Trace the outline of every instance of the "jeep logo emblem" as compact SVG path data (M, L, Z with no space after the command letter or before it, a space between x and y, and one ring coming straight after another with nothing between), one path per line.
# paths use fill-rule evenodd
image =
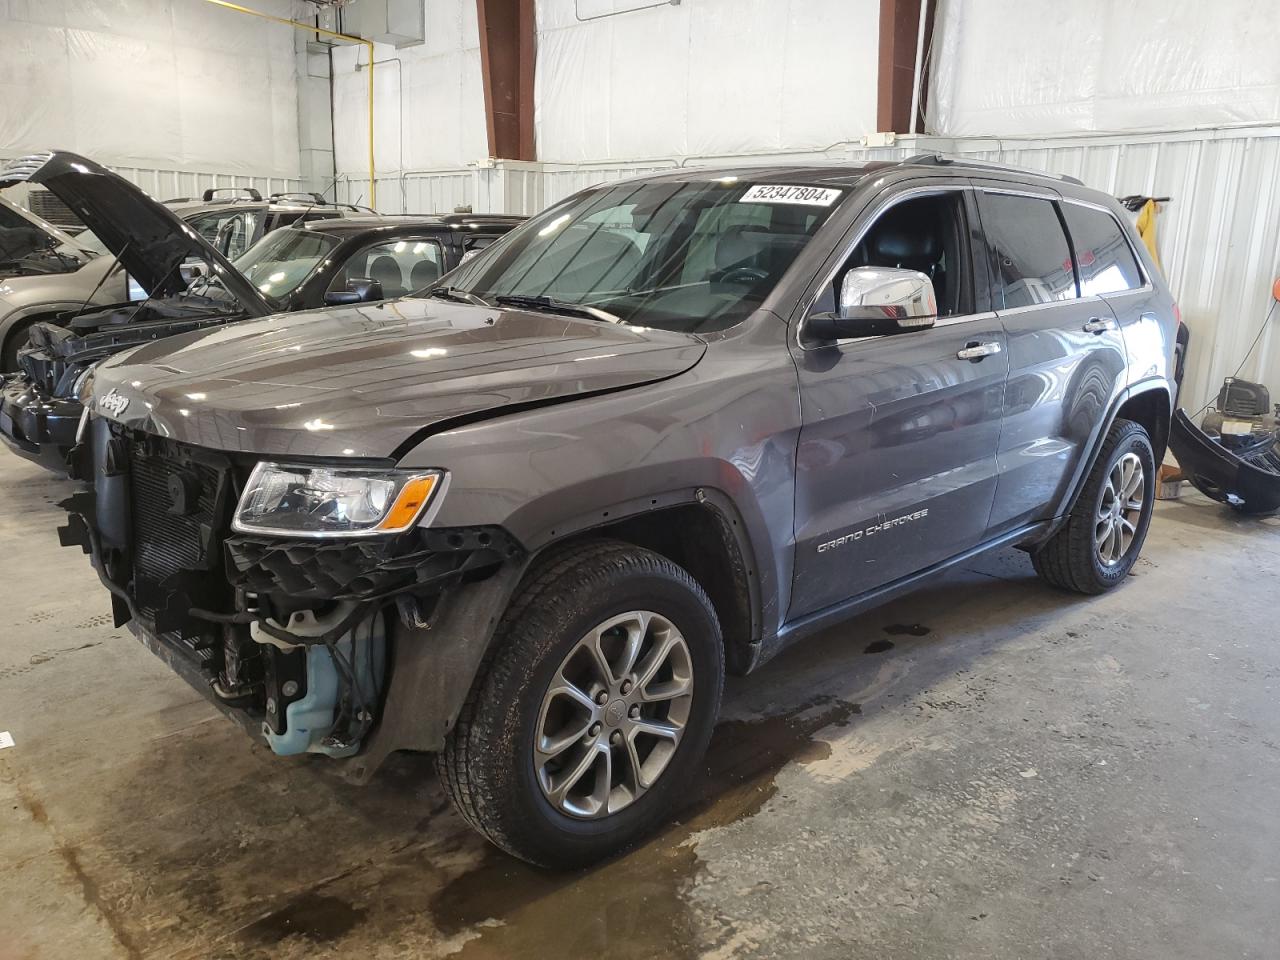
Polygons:
M97 405L100 410L114 417L119 417L127 408L130 402L129 398L121 394L114 387L108 394L98 400Z
M626 704L621 700L614 700L607 708L605 712L605 719L607 724L611 727L615 727L620 724L626 713Z

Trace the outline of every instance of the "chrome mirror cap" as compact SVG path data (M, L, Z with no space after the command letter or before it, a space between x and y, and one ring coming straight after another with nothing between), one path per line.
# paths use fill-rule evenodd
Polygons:
M839 319L846 321L892 321L902 330L926 328L934 324L938 315L936 297L931 279L924 273L910 269L865 266L851 269L845 275L841 284L838 312Z

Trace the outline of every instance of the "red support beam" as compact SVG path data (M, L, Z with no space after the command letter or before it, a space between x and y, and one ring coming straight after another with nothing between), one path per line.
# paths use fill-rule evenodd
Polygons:
M536 50L536 34L534 0L477 0L483 86L490 157L499 159L536 160L533 93Z
M921 0L881 0L879 26L879 58L877 104L877 127L880 132L911 133L911 107L921 6ZM929 14L926 18L926 32L924 48L927 54L931 39L934 1L930 6ZM923 89L921 102L923 110Z

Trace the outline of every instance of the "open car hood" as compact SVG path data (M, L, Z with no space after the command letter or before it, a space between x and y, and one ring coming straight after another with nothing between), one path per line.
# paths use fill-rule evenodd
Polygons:
M90 160L69 152L56 151L19 158L0 171L0 189L22 182L40 185L62 200L119 260L125 270L156 298L171 296L186 289L178 266L190 257L204 261L251 316L265 316L272 309L248 280L190 226L130 182Z
M195 332L148 344L103 362L95 370L92 411L134 428L203 447L272 456L392 457L401 455L425 435L504 413L607 393L673 377L696 365L706 345L694 336L565 316L411 298L377 304L286 314Z

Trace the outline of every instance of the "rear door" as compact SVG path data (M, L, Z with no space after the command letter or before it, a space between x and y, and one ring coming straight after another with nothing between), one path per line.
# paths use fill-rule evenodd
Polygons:
M796 553L790 618L811 613L929 567L975 546L984 536L996 486L996 455L1007 366L1003 330L989 307L985 263L974 260L970 234L976 219L970 192L959 184L935 187L901 186L854 227L850 250L819 293L810 312L834 309L835 294L846 270L859 266L906 267L930 274L937 292L940 317L933 329L843 340L832 346L792 346L799 374L803 423L797 453L796 500Z
M1146 276L1126 230L1111 209L1083 200L1063 197L1062 211L1076 257L1081 294L1103 297L1114 312L1128 356L1126 367L1129 382L1167 374L1163 366L1152 368L1152 359L1166 356L1165 340L1167 333L1159 318L1169 316L1168 303Z
M994 536L1030 522L1051 517L1061 503L1093 435L1123 381L1125 366L1124 345L1115 315L1103 297L1082 293L1057 192L1032 187L980 184L977 196L987 251L992 303L1004 327L1010 371L1005 391L1002 429L997 456L999 475L989 533Z

